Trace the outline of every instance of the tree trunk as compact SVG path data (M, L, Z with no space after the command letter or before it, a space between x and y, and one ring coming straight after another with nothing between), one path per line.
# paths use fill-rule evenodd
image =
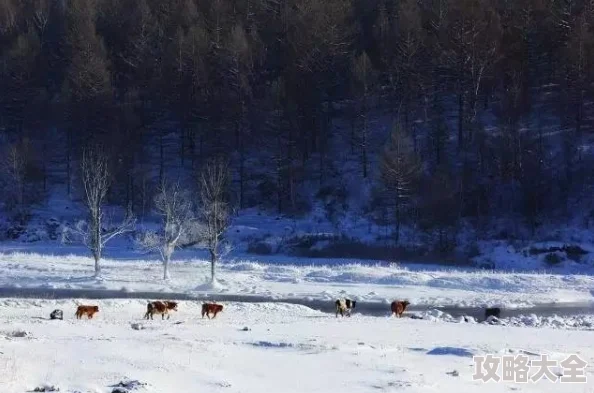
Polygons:
M362 120L363 118L361 141L362 157L363 177L367 179L368 173L368 156L367 151L368 137L367 132L368 134L368 113L367 96L366 92L363 98Z
M96 250L93 250L93 255L95 264L94 269L95 267L95 277L97 277L101 276L101 272L100 259L101 257L100 252L98 249L94 249Z
M44 193L47 191L48 173L47 163L48 159L47 146L47 142L43 142L43 157L42 161L43 161L42 167L43 175L42 173L43 179L43 189Z
M244 193L245 163L245 153L243 135L242 137L241 120L238 126L238 134L239 142L238 140L239 148L239 185L240 189L239 196L239 206L242 210L244 206Z
M159 141L160 146L159 147L159 184L163 184L162 183L164 176L164 144L163 131L161 131Z
M211 282L214 283L215 281L216 276L215 275L215 267L217 259L217 255L216 252L211 250L210 252L211 260Z
M367 116L365 113L364 118L364 120L362 138L361 146L362 150L362 155L363 173L363 177L367 179L368 173L368 167L367 144L368 140L367 135Z
M400 236L401 219L400 202L398 196L396 198L395 216L396 220L395 235L395 244L397 245L399 244Z
M186 132L187 126L185 121L184 121L180 128L180 162L181 168L184 168L185 164L186 139Z
M288 131L289 135L289 139L287 145L287 162L286 167L287 189L289 195L290 207L294 211L296 207L295 188L294 186L295 180L293 165L294 129L291 121L289 121L289 129Z
M319 168L320 171L319 176L319 183L321 187L325 179L325 170L326 164L325 160L326 148L326 144L328 121L327 117L328 115L322 106L320 109L320 122L318 136Z
M282 178L283 174L282 169L282 144L281 140L280 131L278 131L277 139L277 143L278 155L276 158L276 169L277 185L276 183L277 189L277 210L279 214L282 213L283 205L282 200L283 202L283 185Z
M170 255L166 255L164 256L163 265L164 271L163 280L168 280L170 279L169 268Z
M357 123L357 117L358 117L354 109L353 111L354 115L351 117L350 122L350 146L351 154L355 155L355 139Z
M464 96L461 90L458 94L458 149L461 150L464 145ZM459 88L462 89L462 87Z
M101 272L100 261L102 252L101 247L101 223L99 219L95 216L92 220L93 229L92 227L92 240L93 255L95 262L95 275L96 277L100 276ZM99 216L99 214L96 215Z
M197 126L192 126L190 135L189 136L189 145L191 162L191 166L192 170L196 170L196 130Z
M66 164L67 186L67 194L70 198L71 194L71 168L72 146L72 131L70 126L68 127L67 136L67 151Z

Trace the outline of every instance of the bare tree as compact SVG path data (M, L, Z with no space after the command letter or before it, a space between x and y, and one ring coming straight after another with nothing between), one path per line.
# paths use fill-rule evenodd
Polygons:
M239 154L239 207L243 206L245 197L245 181L246 141L249 137L249 127L247 124L248 107L251 96L250 75L253 70L253 65L252 52L245 29L239 24L233 27L229 40L228 49L230 57L229 78L230 86L234 93L236 102L234 112L237 150Z
M34 193L30 192L35 184L42 176L40 165L32 153L34 151L29 141L25 137L22 141L8 145L1 153L0 164L0 179L4 188L4 200L7 211L11 216L10 217L23 225L27 219L32 203L40 200L40 192Z
M498 19L489 17L490 2L482 0L469 0L453 3L453 8L448 14L450 18L446 33L446 42L443 53L445 62L451 69L455 78L458 104L458 149L466 148L472 136L470 125L476 121L477 113L477 106L485 81L500 58L499 54L501 29Z
M412 196L417 182L421 173L421 163L414 151L409 137L400 126L396 126L392 132L391 139L388 145L384 150L381 162L381 175L383 183L390 194L394 199L395 205L396 243L399 239L400 227L402 219L402 210L404 203L408 201Z
M367 179L368 173L368 169L369 153L368 149L369 141L369 121L370 101L377 75L366 52L363 52L361 55L354 59L352 67L354 72L354 90L358 97L360 97L357 113L361 123L359 131L357 135L357 143L360 147L360 151L363 177Z
M163 264L164 272L163 279L166 280L170 278L168 267L172 255L178 245L188 236L190 227L193 222L193 218L192 205L188 193L180 188L179 183L168 185L165 181L159 188L157 195L154 199L155 208L162 219L162 229L158 232L146 232L140 242L141 247L153 250L157 250L160 254Z
M455 244L455 230L457 223L459 207L459 201L457 195L457 188L450 174L448 174L446 165L442 165L432 174L423 181L423 187L420 196L420 223L422 228L429 231L437 234L437 245L439 252L446 253L453 250L452 249Z
M228 181L229 183L228 168L227 163L219 159L214 159L209 161L200 175L199 179L200 183L200 208L202 223L202 238L206 248L210 254L211 266L211 283L215 283L215 266L224 251L224 234L230 223L230 208L227 199Z
M85 193L84 201L88 211L88 222L80 221L74 229L74 232L80 235L84 244L88 247L92 254L95 262L95 276L101 276L101 270L100 261L103 249L108 242L117 236L133 230L135 223L135 218L130 215L126 215L124 219L119 225L104 231L104 226L109 227L103 209L108 190L110 186L111 180L107 157L100 149L86 149L83 153L81 164L81 171L82 181Z
M15 144L8 147L3 162L3 171L6 178L6 182L11 186L7 188L7 192L11 208L18 217L23 213L25 194L25 182L26 160L24 155L19 146Z
M9 0L0 1L0 33L4 34L4 33L12 31L18 24L19 14L19 8L16 1Z

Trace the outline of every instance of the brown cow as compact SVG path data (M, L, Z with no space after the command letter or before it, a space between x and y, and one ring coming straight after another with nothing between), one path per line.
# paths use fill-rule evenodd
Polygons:
M410 302L406 301L392 301L391 306L392 316L396 315L400 318L405 310L409 304L410 306Z
M204 303L202 306L202 318L204 318L205 314L210 320L210 314L213 314L213 318L215 318L218 313L223 311L223 305L212 303Z
M79 305L77 308L76 314L75 314L77 319L81 319L83 315L87 315L88 319L92 319L94 314L99 312L99 307L97 306Z

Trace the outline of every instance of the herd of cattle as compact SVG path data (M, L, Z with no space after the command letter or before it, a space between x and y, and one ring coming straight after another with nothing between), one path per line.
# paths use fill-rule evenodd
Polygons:
M178 303L173 301L152 301L148 303L144 319L153 319L154 314L161 315L163 319L170 318L170 312L178 310ZM356 301L344 298L335 301L336 317L340 314L342 316L350 316L352 311L356 306ZM99 312L99 307L95 305L78 305L75 315L78 320L86 315L88 319L92 319L94 315ZM217 314L223 311L223 305L212 303L203 303L201 311L202 319L206 316L210 319L211 313L215 319ZM400 318L411 302L398 300L392 302L390 306L392 316L396 316ZM485 319L492 317L499 318L501 310L498 308L487 308L485 312ZM63 314L61 310L54 310L50 315L50 319L63 319Z
M335 301L336 313L337 318L339 313L342 316L346 315L350 317L351 310L355 308L357 302L349 299L339 299ZM411 302L405 300L403 301L393 301L390 306L391 312L391 316L396 316L400 318ZM499 319L501 314L501 309L498 307L491 307L485 309L484 318L486 320L493 317Z
M167 314L167 319L170 319L170 311L178 311L178 303L173 301L153 301L147 303L147 309L143 319L152 319L155 314L162 316L163 320ZM92 319L94 315L99 312L99 307L95 305L79 305L75 313L76 319L80 319L86 315L88 319ZM212 314L214 319L219 312L223 311L223 305L212 303L204 303L202 306L202 310L201 314L203 319L206 316L211 319L210 315ZM50 319L63 319L63 312L60 310L54 310L50 315Z

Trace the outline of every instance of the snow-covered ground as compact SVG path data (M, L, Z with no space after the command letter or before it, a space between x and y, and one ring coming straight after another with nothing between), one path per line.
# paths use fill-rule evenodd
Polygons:
M29 287L48 291L68 289L107 294L104 299L36 299L0 298L0 393L24 392L51 385L67 393L111 393L119 382L139 381L121 392L177 393L182 392L376 392L495 392L594 392L594 315L538 316L526 309L487 324L445 314L437 310L406 313L423 319L389 318L389 303L395 299L407 299L415 306L445 306L480 307L495 305L516 309L540 304L594 302L594 277L590 275L487 271L474 268L456 269L427 265L405 265L347 260L303 260L279 256L230 258L217 266L219 288L213 289L206 284L211 266L193 251L178 252L170 268L171 280L162 281L162 264L153 256L146 256L118 247L108 250L100 279L93 278L93 263L82 248L58 247L36 250L30 246L3 245L0 249L0 293L17 295ZM575 353L588 363L589 384L567 384L544 381L526 384L473 382L474 365L472 355L527 354L533 358L545 353L558 362ZM153 292L158 299L174 293L211 298L224 304L226 309L214 320L200 319L200 302L184 299L170 320L143 321L146 299L111 299L114 290L135 298L141 292ZM355 313L352 318L339 318L301 305L282 303L278 299L315 301L330 305L337 297L346 297L385 308L385 313L372 316ZM100 313L92 320L75 320L76 304L98 304ZM277 302L246 303L226 302L224 295L271 299ZM51 310L64 309L65 321L48 320Z
M476 269L447 269L442 267L425 265L391 265L317 260L315 265L288 259L272 263L243 260L228 261L218 266L218 278L222 287L214 292L203 287L210 274L210 264L204 260L185 258L182 253L172 264L170 281L162 281L162 266L156 259L107 259L103 261L103 276L101 280L94 279L92 259L81 255L48 255L21 253L0 253L0 288L28 288L110 290L130 292L174 292L194 295L223 293L227 295L254 295L276 299L299 299L331 301L340 296L347 296L360 301L389 304L393 299L408 299L413 305L479 307L496 305L508 308L526 307L537 304L547 303L594 302L594 277L589 275L562 275L542 273L506 272L495 272Z
M179 309L169 320L144 321L145 300L34 300L0 299L0 392L19 393L53 385L63 393L112 392L116 384L135 380L140 383L131 392L179 393L186 392L344 392L475 392L529 392L582 393L594 391L594 337L591 331L566 331L544 328L510 327L355 315L350 318L338 318L297 305L262 303L258 304L224 303L225 310L214 320L200 319L200 304L192 301L181 302ZM526 384L472 381L474 366L472 355L496 355L528 353L534 360L538 354L549 354L551 359L559 361L574 353L590 364L585 371L590 381L586 384L553 383L545 380ZM73 316L76 304L97 304L101 310L93 320L76 320ZM49 313L56 308L64 309L64 321L48 320ZM561 368L552 368L553 373L560 374Z

